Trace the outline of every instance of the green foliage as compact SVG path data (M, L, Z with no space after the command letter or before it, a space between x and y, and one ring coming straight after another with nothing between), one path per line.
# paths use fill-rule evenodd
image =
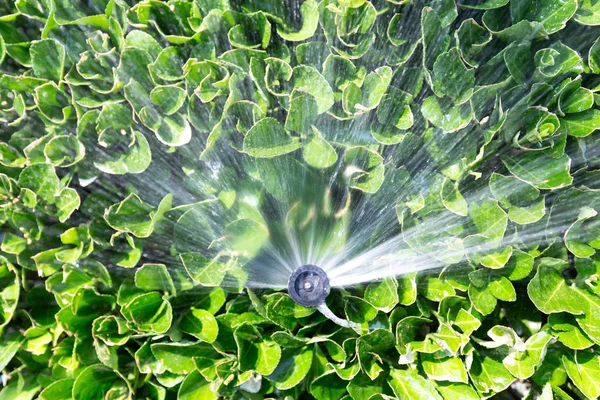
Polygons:
M444 399L515 398L527 387L526 398L596 398L600 396L600 254L600 157L600 3L594 0L296 0L290 1L158 0L21 0L0 2L0 367L5 384L0 399L252 399ZM409 247L397 260L420 254L445 268L406 275L333 291L327 303L335 313L361 325L357 331L337 326L314 310L301 307L279 289L254 291L245 266L283 232L271 218L280 213L300 239L312 233L302 229L316 220L327 228L314 252L340 252L349 236L371 241L349 222L352 207L363 199L373 209L394 209L377 221L379 232L391 231ZM331 201L330 185L343 193L343 201ZM314 199L308 207L297 199Z

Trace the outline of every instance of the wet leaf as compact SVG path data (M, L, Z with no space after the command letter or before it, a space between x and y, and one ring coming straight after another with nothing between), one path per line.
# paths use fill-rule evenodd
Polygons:
M300 148L301 144L298 139L289 135L277 120L270 118L265 118L252 127L248 132L244 140L244 152L254 157L263 158L270 158L280 156L294 151Z

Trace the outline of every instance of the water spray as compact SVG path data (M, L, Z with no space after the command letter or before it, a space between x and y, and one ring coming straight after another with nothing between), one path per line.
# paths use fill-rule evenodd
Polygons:
M288 282L288 292L291 298L298 304L302 306L319 310L322 314L335 323L341 326L357 330L361 329L361 325L338 317L327 307L325 301L330 292L330 284L326 273L322 269L314 265L308 264L298 267L290 276Z

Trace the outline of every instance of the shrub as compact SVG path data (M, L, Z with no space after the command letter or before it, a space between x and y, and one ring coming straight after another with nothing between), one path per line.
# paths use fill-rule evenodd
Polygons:
M0 2L0 85L1 319L0 363L6 385L0 393L2 399L194 399L229 398L469 399L517 396L566 399L600 397L600 294L597 283L600 248L598 150L600 63L600 4L589 0L403 0L243 1L20 0ZM328 299L330 309L361 326L355 330L339 327L316 311L296 305L280 287L282 268L260 269L257 260L281 241L289 224L302 242L309 233L301 222L308 218L320 226L317 252L341 251L351 239L361 252L392 238L408 252L395 256L397 278L362 282L349 289L336 289ZM416 256L426 264L412 269L402 263ZM441 267L417 274L415 269Z

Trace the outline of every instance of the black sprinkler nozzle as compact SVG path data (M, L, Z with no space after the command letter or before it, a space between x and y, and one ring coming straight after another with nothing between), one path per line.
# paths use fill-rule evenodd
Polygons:
M330 287L328 278L325 272L320 268L314 265L307 264L297 268L290 277L288 283L288 290L289 294L294 301L302 306L314 308L324 303L326 298L330 292Z

